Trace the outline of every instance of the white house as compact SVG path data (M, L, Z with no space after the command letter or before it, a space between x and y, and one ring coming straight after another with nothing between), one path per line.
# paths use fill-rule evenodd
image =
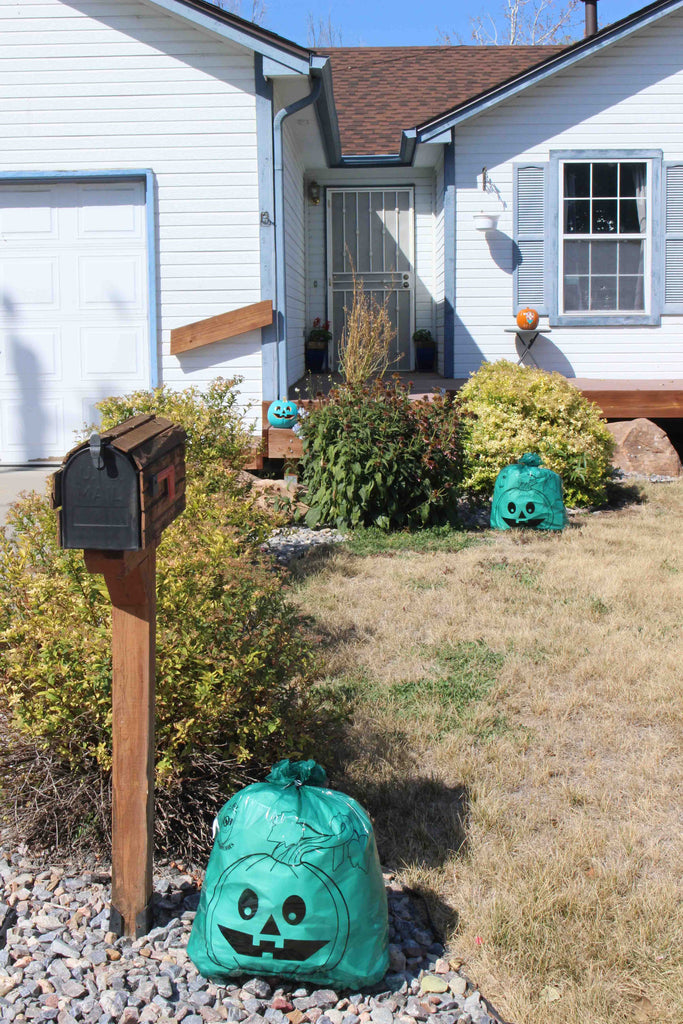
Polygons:
M305 372L305 338L314 318L329 319L338 338L354 264L366 287L387 299L395 321L400 367L412 370L414 329L427 327L438 341L438 371L447 379L464 377L485 359L520 358L519 340L510 329L519 306L533 305L543 316L532 354L538 364L580 379L647 383L668 389L669 414L683 416L683 124L683 0L660 0L568 48L353 48L317 54L200 0L0 0L0 299L0 460L8 464L61 457L73 442L73 432L94 419L94 403L106 395L164 384L201 386L216 376L243 376L242 401L256 406L286 392ZM477 231L474 215L499 214L496 230Z

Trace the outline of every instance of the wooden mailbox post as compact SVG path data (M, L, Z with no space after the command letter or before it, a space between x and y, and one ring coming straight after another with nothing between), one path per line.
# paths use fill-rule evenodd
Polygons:
M110 930L139 938L151 927L154 802L155 638L156 634L156 548L162 532L185 508L185 430L160 417L145 415L131 418L103 435L96 434L69 453L53 479L53 508L58 508L60 546L83 549L88 572L103 574L112 603L112 728L113 732L112 887Z

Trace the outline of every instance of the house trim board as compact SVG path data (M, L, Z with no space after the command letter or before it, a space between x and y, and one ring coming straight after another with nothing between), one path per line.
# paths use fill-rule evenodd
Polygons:
M639 326L659 326L661 322L661 294L663 278L663 269L661 172L663 155L661 150L619 149L594 149L550 151L549 172L546 176L546 223L547 257L545 267L545 291L549 312L549 326L554 327L576 327L595 326L606 327ZM652 249L650 257L650 313L619 316L592 315L574 316L559 313L559 170L561 161L621 160L638 159L651 161L651 181Z
M153 389L159 386L159 355L158 351L159 309L158 252L155 183L154 172L149 169L107 169L90 171L86 170L71 171L67 170L49 171L22 171L0 172L0 185L15 182L20 183L70 181L106 181L110 180L127 181L133 180L145 182L145 205L147 248L148 290L148 369L149 387Z
M523 91L530 86L538 83L573 65L587 57L631 35L638 30L657 21L664 16L683 7L683 0L660 0L600 31L597 35L580 41L561 53L553 56L531 69L463 104L417 127L417 142L428 142L433 140L446 129L454 127L474 117Z
M318 77L313 79L310 93L278 111L273 120L274 194L275 224L275 297L274 309L276 326L276 342L275 346L278 392L274 397L286 397L288 390L286 297L286 268L285 235L284 162L283 125L286 118L312 104L316 104L322 90L322 79Z
M455 365L455 321L456 299L456 277L457 271L456 256L456 141L451 141L444 149L444 194L443 205L444 227L444 313L443 321L444 341L444 378L453 377Z
M273 85L263 75L264 58L259 54L254 54L258 168L259 216L259 236L261 300L271 299L275 310L275 316L270 324L261 329L262 383L262 400L275 400L278 396L277 361L277 330L275 319L278 315L276 303L275 209L274 190L273 125Z

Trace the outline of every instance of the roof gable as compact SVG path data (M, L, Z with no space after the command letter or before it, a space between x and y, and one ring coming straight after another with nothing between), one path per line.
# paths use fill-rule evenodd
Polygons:
M440 114L419 123L416 130L417 141L426 142L436 139L455 126L508 99L532 85L563 70L683 7L683 0L655 0L655 2L614 23L607 26L594 35L563 48L553 54L546 55L531 68L508 77L507 81L493 86Z
M511 73L518 73L563 50L557 46L446 46L413 47L347 47L318 50L330 57L335 100L344 157L399 154L403 130L423 122L508 79Z

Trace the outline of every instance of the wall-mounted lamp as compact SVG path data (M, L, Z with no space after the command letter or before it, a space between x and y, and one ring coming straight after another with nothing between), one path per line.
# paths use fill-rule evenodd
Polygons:
M321 194L321 186L315 181L311 181L308 186L307 193L310 204L316 206L320 204Z

